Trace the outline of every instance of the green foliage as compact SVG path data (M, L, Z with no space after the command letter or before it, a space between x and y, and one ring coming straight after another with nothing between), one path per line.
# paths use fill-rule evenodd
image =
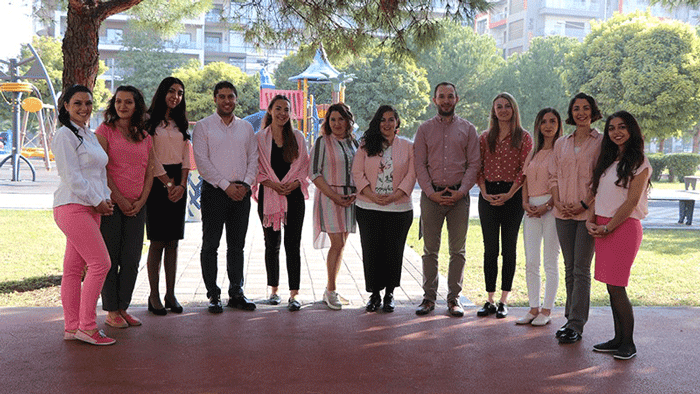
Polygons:
M440 82L448 81L455 84L460 98L456 111L461 116L468 119L482 130L488 126L488 116L492 99L498 91L484 90L484 82L492 79L495 73L504 66L505 62L501 55L501 50L497 48L494 39L488 35L480 35L474 32L473 28L446 21L441 23L442 33L432 45L417 53L417 59L418 65L426 69L430 88L429 96L432 97L432 90ZM428 118L433 115L427 114Z
M489 113L493 98L499 93L504 91L512 94L518 103L523 127L533 133L534 120L538 112L545 107L552 107L556 109L564 116L567 109L569 98L566 92L561 76L564 70L564 57L580 44L576 39L558 36L544 37L539 37L532 40L530 48L527 52L510 56L505 65L496 69L492 77L484 81L480 91L489 96L482 98L482 105L487 111L478 123L487 122L482 129L488 128Z
M438 7L447 11L445 18L463 22L471 22L478 13L484 12L490 8L488 0L449 0L442 2L436 2L432 0L415 0L411 1L395 0L363 1L329 1L289 0L279 2L258 0L246 1L238 0L231 2L231 6L225 15L237 29L243 32L246 40L255 44L276 46L283 42L292 46L314 42L324 42L329 53L337 51L359 53L367 46L372 46L376 37L383 37L382 43L393 57L398 58L410 57L410 48L427 48L438 38L441 26L435 19L435 11Z
M653 171L651 177L653 182L658 182L660 179L662 173L666 167L666 155L662 153L654 153L652 154L648 154L647 157L649 161Z
M165 41L151 31L146 31L131 22L124 35L122 44L124 48L117 54L117 65L122 71L122 85L132 85L141 90L148 105L162 79L172 74L173 70L183 65L187 60L184 55L175 53L165 47Z
M666 155L666 164L672 177L676 177L679 182L683 182L683 178L686 176L694 175L700 164L700 155L693 153L675 153Z
M568 56L565 77L569 94L584 90L595 97L603 113L607 114L624 109L635 115L647 139L652 138L664 138L676 135L698 122L700 110L700 40L692 26L678 21L657 19L648 13L635 13L626 15L617 15L602 23L592 22L592 30L583 43Z
M393 63L388 49L377 49L366 57L357 57L348 67L347 72L355 75L354 81L347 84L346 91L346 101L351 108L361 132L365 131L372 117L380 105L388 104L394 106L399 113L401 121L401 135L412 137L421 121L420 120L430 102L430 89L425 70L417 66L414 61L407 59L399 63Z
M182 80L185 85L188 117L189 121L197 121L214 113L216 108L213 96L214 86L220 81L228 80L236 87L238 94L238 101L234 114L241 118L259 111L259 76L249 76L237 67L223 62L217 62L211 63L201 68L197 61L192 61L173 72L173 76Z
M170 37L182 30L183 26L181 22L184 19L197 18L203 13L211 9L212 5L211 0L150 0L139 3L128 11L129 13L136 17L135 23L143 31L163 37Z

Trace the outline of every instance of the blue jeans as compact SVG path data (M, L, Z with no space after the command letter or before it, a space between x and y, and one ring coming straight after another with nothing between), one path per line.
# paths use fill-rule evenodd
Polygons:
M202 188L201 202L203 238L201 253L201 263L203 279L207 290L207 297L220 296L221 290L216 283L218 270L217 261L217 250L219 246L224 226L226 226L227 258L227 272L229 280L229 296L232 297L243 294L243 282L244 254L243 252L248 225L251 204L249 195L240 201L234 201L221 189L213 186L205 181Z

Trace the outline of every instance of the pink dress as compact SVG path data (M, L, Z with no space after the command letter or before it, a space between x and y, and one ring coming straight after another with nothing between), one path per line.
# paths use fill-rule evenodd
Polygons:
M640 220L647 215L647 196L645 190L631 215L609 234L604 237L595 239L595 271L594 278L599 281L610 285L624 287L628 285L632 265L641 244L643 233ZM617 210L625 202L629 189L614 185L617 180L617 160L607 169L601 177L596 198L596 224L603 225L609 223ZM651 165L645 156L644 163L634 172L635 176L648 168L651 173Z

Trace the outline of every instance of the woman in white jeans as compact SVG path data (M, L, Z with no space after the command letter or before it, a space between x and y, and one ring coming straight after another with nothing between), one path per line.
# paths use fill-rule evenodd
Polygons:
M559 114L554 108L545 108L540 111L536 117L534 129L535 133L535 148L525 164L525 182L523 183L522 204L526 214L523 226L523 232L526 261L526 278L530 311L524 316L516 321L516 324L531 324L535 326L544 326L550 322L550 316L555 300L559 280L558 267L559 246L554 215L551 211L553 206L553 200L549 190L548 178L549 174L548 167L554 141L561 135L561 119ZM546 277L544 302L540 310L540 289L541 285L540 268L540 245L543 245L543 260Z

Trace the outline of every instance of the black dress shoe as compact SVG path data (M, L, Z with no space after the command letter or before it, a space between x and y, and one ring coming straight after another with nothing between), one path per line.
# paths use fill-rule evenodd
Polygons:
M615 352L619 349L620 345L619 341L613 340L612 340L602 343L597 344L593 346L593 350L597 352Z
M245 295L241 294L230 298L227 305L229 307L243 310L252 311L256 309L256 304L251 301L245 297Z
M420 316L425 315L426 315L435 309L435 302L425 299L424 299L417 309L415 313Z
M505 304L501 302L498 302L497 304L497 308L496 317L500 319L504 318L507 316L508 312L508 310Z
M386 293L384 297L382 310L387 313L391 313L395 310L395 306L394 297L392 293Z
M557 338L561 337L567 329L566 326L562 326L561 328L556 331L555 336Z
M495 305L487 301L482 308L477 311L477 316L482 317L484 317L497 312L497 309Z
M566 328L564 332L558 339L559 343L562 344L571 344L579 341L582 339L582 335L574 330L570 328Z
M213 296L209 298L208 312L212 313L222 313L223 309L221 301L220 296L216 295L218 296Z
M381 306L381 297L379 293L372 293L366 305L366 311L369 312L376 312Z
M455 317L463 317L464 313L464 309L463 307L458 299L453 299L448 301L448 310L449 314Z
M166 308L157 309L154 307L153 306L149 297L148 302L148 311L154 314L154 315L163 316L167 314L167 312Z
M627 360L632 358L636 356L636 348L634 344L630 344L626 345L621 345L619 349L612 355L616 359L623 360Z
M165 308L169 309L174 313L178 313L178 314L183 312L183 308L176 299L172 304L165 296L164 300L164 304Z

